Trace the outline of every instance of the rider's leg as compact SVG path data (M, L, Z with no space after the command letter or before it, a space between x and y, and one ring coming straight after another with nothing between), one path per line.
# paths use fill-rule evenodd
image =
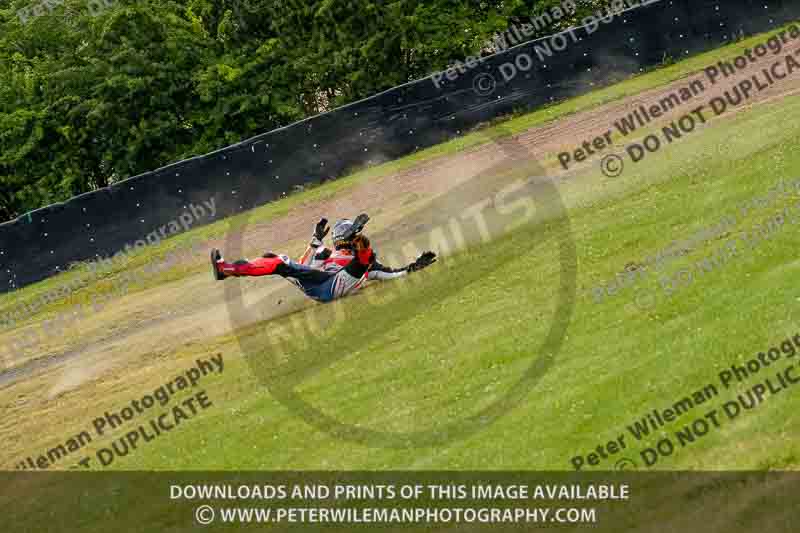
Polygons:
M277 274L276 270L280 270L284 263L281 258L277 257L263 257L251 261L245 260L240 260L230 263L220 259L216 264L217 270L226 277L231 276L264 276Z

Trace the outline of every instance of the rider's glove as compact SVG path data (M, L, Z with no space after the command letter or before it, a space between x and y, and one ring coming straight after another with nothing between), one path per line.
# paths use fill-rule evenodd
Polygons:
M314 233L310 244L312 248L317 248L323 245L323 240L330 230L328 226L328 220L325 218L321 218L319 222L316 224Z
M430 251L427 251L418 257L416 261L407 266L406 269L409 272L413 272L424 269L437 261L437 257L435 253Z

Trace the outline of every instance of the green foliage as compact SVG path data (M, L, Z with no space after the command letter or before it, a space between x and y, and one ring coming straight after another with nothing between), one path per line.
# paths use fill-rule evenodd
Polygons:
M467 0L96 0L49 0L45 7L21 21L18 9L46 5L37 0L0 0L0 219L9 219L34 208L71 197L190 156L198 155L422 77L472 55L488 52L492 36L524 18L552 8L558 0L471 1ZM559 21L562 26L578 15ZM596 2L583 2L585 10Z

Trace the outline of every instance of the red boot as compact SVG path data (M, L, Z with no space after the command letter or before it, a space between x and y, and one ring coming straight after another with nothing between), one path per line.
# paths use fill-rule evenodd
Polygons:
M221 269L221 265L225 263L218 249L212 249L210 258L211 260L212 271L217 281L224 280L226 276Z

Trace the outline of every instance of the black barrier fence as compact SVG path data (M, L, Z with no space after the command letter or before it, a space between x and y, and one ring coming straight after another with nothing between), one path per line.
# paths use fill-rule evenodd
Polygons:
M797 18L798 6L788 0L662 0L639 6L648 0L625 0L630 8L614 18L609 17L553 36L523 44L472 65L400 86L375 96L299 122L209 154L185 160L64 202L42 208L0 225L0 292L11 291L63 271L72 263L112 255L153 232L163 231L193 206L213 201L216 213L192 218L195 227L286 196L298 187L340 177L358 167L393 159L453 138L481 123L513 111L528 110L594 90L669 60L683 58L774 27ZM246 185L247 197L240 192Z
M0 474L0 501L6 531L91 532L217 531L221 530L324 531L504 532L508 531L677 532L776 533L797 531L797 507L800 502L800 474L788 472L625 472L566 473L548 472L398 472L190 472L25 472Z

